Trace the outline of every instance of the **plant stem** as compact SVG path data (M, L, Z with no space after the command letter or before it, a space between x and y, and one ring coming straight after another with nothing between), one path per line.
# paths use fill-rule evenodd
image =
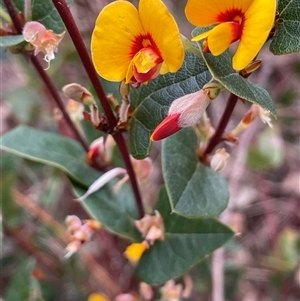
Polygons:
M231 116L236 104L238 100L237 96L233 94L231 94L228 99L225 110L219 123L215 133L209 142L209 143L203 154L204 162L206 156L211 153L218 143L222 140L222 136Z
M76 138L81 144L85 150L86 151L88 152L89 148L88 144L87 143L83 138L77 129L66 110L64 104L57 91L53 83L48 75L43 68L37 57L32 54L30 57L32 63L35 67L40 76L44 82L56 103L62 113L64 118L71 129Z
M114 114L108 101L104 90L98 76L86 47L72 15L67 4L65 0L52 0L52 1L59 13L67 29L77 51L84 67L95 89L97 95L100 101L107 119L110 130L113 134L113 136L121 153L123 159L130 179L131 184L135 197L139 213L140 218L144 216L144 210L140 193L137 181L130 158L129 154L123 135L119 132L113 133L118 121Z
M104 90L95 69L81 35L76 24L68 6L65 0L52 0L52 1L59 13L67 29L76 49L86 71L95 89L97 95L100 101L109 124L110 130L113 130L117 124L117 119L114 114L108 101Z
M42 79L63 115L66 121L73 133L76 138L81 144L86 151L90 150L88 145L79 132L70 117L65 108L63 101L59 95L52 81L48 75L43 68L37 57L33 55L30 55L30 59L32 63ZM22 25L12 4L10 0L4 0L4 3L11 18L15 28L18 34L22 34Z

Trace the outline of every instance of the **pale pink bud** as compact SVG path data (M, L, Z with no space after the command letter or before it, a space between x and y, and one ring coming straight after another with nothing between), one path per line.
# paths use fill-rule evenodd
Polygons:
M67 101L66 109L70 117L73 121L81 120L83 119L83 115L84 107L82 103L79 103L71 99L69 99L68 103Z
M164 238L164 231L165 231L163 219L158 211L155 211L155 215L153 216L147 214L140 220L135 221L135 225L137 229L138 229L145 239L147 241L151 244L155 241L158 240L163 240Z
M76 83L70 83L72 84L65 85L62 89L64 95L73 100L84 104L88 106L91 106L96 103L95 102L93 95L84 87Z
M181 284L175 284L175 282L174 280L170 280L165 283L165 284L161 289L162 296L162 300L167 301L179 301L181 297L182 291L183 289Z
M151 286L144 282L141 282L139 285L139 291L142 298L148 301L149 300L151 300L153 298L154 294L153 290Z
M91 122L96 128L100 123L100 120L99 111L96 105L95 104L90 107L91 111L91 116L90 114Z
M161 229L156 226L151 226L145 238L145 240L152 244L157 240L164 240L164 233Z
M145 215L142 219L138 220L135 221L135 225L136 227L144 237L146 236L152 224L153 218L151 215L147 214L145 214Z
M134 301L137 299L131 294L121 294L117 295L114 299L114 301Z
M51 30L47 30L44 25L35 21L26 23L23 29L23 33L24 39L35 47L35 51L34 53L36 56L39 52L43 52L45 55L44 60L48 63L55 58L54 52L57 52L58 45L61 41L65 33L60 34L56 34Z
M217 149L211 160L210 165L213 170L217 171L221 171L226 165L228 161L230 156L225 149L226 148L220 148L222 149Z
M177 132L181 129L187 127L194 126L198 121L203 114L209 104L211 100L206 91L202 89L194 93L188 94L181 97L175 100L171 105L168 112L168 116L158 125L154 131L151 136L151 141L157 141L165 138Z
M190 275L185 275L183 279L184 283L184 288L182 293L182 297L186 299L188 299L190 296L192 292L193 288L193 281Z
M85 224L83 225L82 225L80 229L74 232L73 236L73 240L74 239L78 240L82 242L90 241L93 233L94 231L89 225Z
M72 232L78 230L82 225L82 223L80 219L75 215L68 215L65 220L65 222L68 228L68 231Z
M96 160L99 159L104 163L106 164L110 164L112 159L113 150L116 144L115 141L111 135L107 135L105 138L101 137L93 141L90 146L89 149L87 156L87 160L91 163Z

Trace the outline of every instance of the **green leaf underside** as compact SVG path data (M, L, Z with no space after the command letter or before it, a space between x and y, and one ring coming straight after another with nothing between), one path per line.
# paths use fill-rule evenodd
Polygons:
M218 56L214 56L208 53L202 52L203 57L206 62L207 66L214 78L220 82L224 87L232 93L236 95L240 98L259 105L264 108L270 111L270 112L276 119L276 109L274 104L268 92L263 88L256 84L252 83L241 76L232 68L231 57L228 50L222 54ZM205 28L197 28L193 30L192 35L194 37L205 31ZM198 44L200 50L202 51L202 44L201 40Z
M90 167L85 162L85 152L79 143L72 139L58 135L54 133L46 132L26 126L19 126L0 138L0 147L4 150L29 160L49 165L58 168L72 178L73 180L86 187L90 185L102 174Z
M85 208L90 214L94 218L102 223L111 231L123 237L136 241L141 240L141 236L134 225L134 220L138 218L138 214L132 194L129 185L125 184L117 195L112 192L112 185L109 185L111 189L104 188L86 198L82 203ZM76 183L72 183L73 190L78 197L84 195L85 190Z
M59 14L51 0L33 0L31 1L32 11L32 21L37 21L43 24L47 29L52 29L55 33L59 34L66 30L63 22ZM24 11L24 0L14 0L14 2L18 10L23 11Z
M11 36L1 36L0 39L0 47L9 47L20 44L20 43L24 41L23 35L13 35Z
M86 191L85 187L90 186L94 181L100 177L101 173L90 167L85 162L85 152L79 143L74 140L49 132L45 132L26 126L20 126L0 138L0 148L23 158L55 167L67 174L71 179L74 189L78 196L82 196ZM105 226L113 232L117 233L122 236L135 240L139 239L139 235L133 224L133 220L138 218L132 193L127 184L125 184L117 195L113 194L109 185L104 186L100 191L87 197L83 204L89 213L101 222Z
M163 283L170 279L178 277L184 274L208 255L221 246L233 236L233 232L227 227L214 219L192 219L180 216L176 214L170 214L171 210L168 199L167 193L165 189L161 189L158 202L156 208L161 214L164 220L166 233L164 241L158 241L145 252L140 260L137 269L137 273L140 279L145 282L153 285Z
M195 92L201 89L211 78L211 76L203 60L198 56L186 51L184 63L180 70L176 73L168 73L165 75L160 76L156 79L151 81L146 85L142 85L139 89L131 89L130 97L131 101L131 105L135 111L131 119L130 136L129 145L131 153L135 158L140 159L144 158L148 155L150 144L150 138L151 134L156 127L166 116L170 105L174 100L187 94Z
M300 51L300 0L280 0L278 6L279 17L276 23L277 26L275 34L270 45L270 50L273 54L278 55L286 54Z
M188 128L182 130L163 141L162 148L162 164L163 174L171 205L172 211L181 215L189 217L213 217L218 215L226 208L229 197L228 185L225 179L219 174L215 172L210 168L204 166L199 160L196 154L197 140L197 136L192 128Z

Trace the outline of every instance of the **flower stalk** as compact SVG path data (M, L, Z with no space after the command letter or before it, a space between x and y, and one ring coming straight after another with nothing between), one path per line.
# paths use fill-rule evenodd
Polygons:
M97 95L101 103L104 113L107 118L108 124L111 132L113 132L113 136L116 142L121 154L124 161L135 197L140 217L144 216L144 211L141 197L137 181L129 155L129 153L124 138L120 132L114 132L116 126L118 121L112 110L107 98L104 90L95 69L80 33L73 18L73 17L65 0L54 0L52 1L59 13L67 29L77 51L84 67L95 89Z

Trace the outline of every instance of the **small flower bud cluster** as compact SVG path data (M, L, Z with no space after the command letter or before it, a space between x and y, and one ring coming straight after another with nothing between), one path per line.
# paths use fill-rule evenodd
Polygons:
M99 126L99 125L101 121L101 117L93 95L84 87L76 83L70 83L72 84L65 85L62 89L63 92L65 96L84 105L89 106L90 110L90 113L84 112L89 115L89 120L95 127Z
M138 262L145 250L149 248L156 240L164 240L164 233L165 231L163 219L158 211L156 211L154 216L147 214L140 220L135 221L135 225L136 227L142 235L144 239L143 243L134 243L127 247L126 251L124 253L125 257L129 260L134 264Z
M140 220L135 221L135 225L136 227L148 243L151 245L157 240L164 240L164 233L165 231L163 219L158 211L155 211L155 215L154 216L147 214Z
M192 279L189 275L185 275L183 280L184 284L176 284L174 280L170 280L165 283L161 288L161 301L178 301L182 300L182 298L186 299L190 297L192 291L193 285Z
M82 244L88 241L90 241L93 233L101 228L101 224L98 222L94 220L85 220L82 224L82 222L78 217L74 215L70 215L69 217L68 215L65 221L67 226L67 230L69 234L70 239L70 243L66 246L66 251L68 251L68 253L64 257L68 258L73 254L78 251Z

